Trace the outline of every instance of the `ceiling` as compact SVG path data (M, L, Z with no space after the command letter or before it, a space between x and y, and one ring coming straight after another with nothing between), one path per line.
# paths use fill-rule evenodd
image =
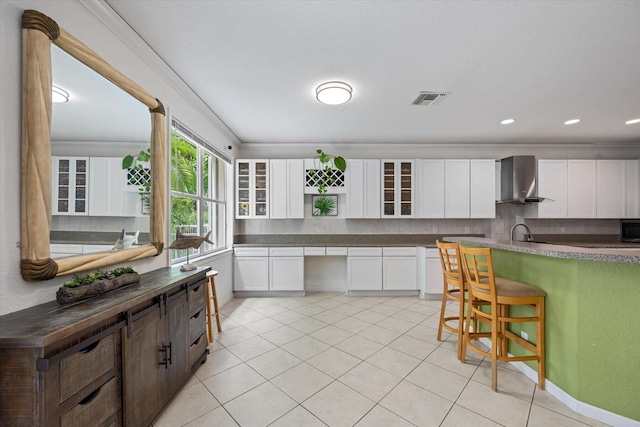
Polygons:
M640 142L640 124L624 125L627 120L640 118L640 1L275 1L105 0L199 96L243 143L531 143ZM353 98L345 105L327 106L315 100L315 89L320 83L332 80L347 81L353 88ZM451 92L440 103L430 107L410 105L421 91ZM500 125L501 119L516 118L514 125ZM565 120L580 118L579 124L567 126Z

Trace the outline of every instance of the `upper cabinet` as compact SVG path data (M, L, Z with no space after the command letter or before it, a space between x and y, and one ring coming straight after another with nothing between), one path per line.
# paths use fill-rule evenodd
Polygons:
M422 159L416 161L416 178L418 185L416 194L417 208L417 213L420 218L445 218L445 160L441 159Z
M237 219L264 218L269 218L269 160L236 160L236 193L235 210Z
M569 218L596 218L597 214L596 209L596 160L567 160L567 214Z
M496 214L495 173L495 159L472 159L470 162L470 218L495 218Z
M381 160L382 187L382 203L381 218L410 218L414 216L414 160Z
M622 218L626 217L626 203L627 201L625 160L596 160L596 198L597 202L596 209L596 216L599 218Z
M547 199L536 205L527 205L528 210L537 210L537 217L542 218L567 218L567 160L538 160L537 167L537 177L538 195Z
M470 218L470 161L467 159L447 159L445 162L445 218Z
M625 160L626 190L626 218L640 218L640 160Z
M52 157L52 189L53 193L52 202L52 215L88 215L89 206L88 203L88 175L89 157Z
M348 192L347 196L346 211L345 217L354 219L357 218L380 218L380 173L381 171L379 159L348 159L347 164L346 175Z
M270 219L276 219L295 218L299 219L304 218L304 161L301 159L272 159L270 162L270 192L269 196L270 200Z

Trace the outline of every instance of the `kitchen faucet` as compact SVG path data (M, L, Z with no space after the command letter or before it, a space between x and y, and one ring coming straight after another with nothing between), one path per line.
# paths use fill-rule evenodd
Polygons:
M526 229L527 233L525 234L526 240L527 242L531 242L533 241L533 237L531 231L527 225L523 223L516 223L511 229L510 238L510 242L514 242L514 234L515 230L518 226L522 226Z

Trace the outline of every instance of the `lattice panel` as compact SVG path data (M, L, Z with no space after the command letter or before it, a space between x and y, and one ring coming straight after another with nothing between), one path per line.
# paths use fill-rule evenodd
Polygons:
M345 187L345 176L344 172L337 169L333 169L328 172L330 176L325 179L329 180L325 183L326 187ZM319 172L321 171L314 169L306 169L305 183L306 187L317 187L320 180L324 175Z
M145 184L150 182L151 178L151 173L150 168L143 168L139 169L129 168L127 176L127 185L136 186L144 186Z

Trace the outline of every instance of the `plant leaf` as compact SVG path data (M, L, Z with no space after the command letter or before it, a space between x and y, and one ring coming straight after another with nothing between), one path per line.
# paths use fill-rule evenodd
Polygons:
M346 170L346 161L343 157L339 156L334 158L334 164L336 168L343 172Z
M122 159L122 169L128 169L130 168L132 164L134 159L132 155L128 155Z

